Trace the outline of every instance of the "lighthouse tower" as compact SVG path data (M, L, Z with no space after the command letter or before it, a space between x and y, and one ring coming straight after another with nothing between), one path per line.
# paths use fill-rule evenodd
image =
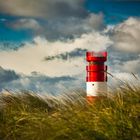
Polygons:
M87 52L86 55L86 59L88 63L88 66L86 66L87 75L86 80L86 86L87 96L87 100L88 102L92 102L96 99L101 97L102 96L101 94L107 93L107 66L103 63L105 63L106 60L107 62L107 52L101 52L97 53L93 52Z

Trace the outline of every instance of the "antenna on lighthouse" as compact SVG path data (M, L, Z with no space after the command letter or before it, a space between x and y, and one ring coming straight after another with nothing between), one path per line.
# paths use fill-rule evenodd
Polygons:
M106 93L107 93L107 66L104 64L107 60L107 52L97 52L99 53L91 52L86 52L86 61L88 62L88 66L86 66L87 75L86 80L86 85L87 97L87 101L89 102L93 102L95 99L100 98L100 95Z

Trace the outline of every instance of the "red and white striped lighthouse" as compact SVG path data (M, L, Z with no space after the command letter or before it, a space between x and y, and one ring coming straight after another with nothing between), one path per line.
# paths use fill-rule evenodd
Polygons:
M100 94L108 93L107 92L107 66L103 63L105 63L106 60L107 62L107 52L101 52L97 53L93 52L87 52L86 55L86 59L88 63L88 66L86 66L87 75L86 80L86 85L87 97L87 101L92 102L96 99L101 97Z

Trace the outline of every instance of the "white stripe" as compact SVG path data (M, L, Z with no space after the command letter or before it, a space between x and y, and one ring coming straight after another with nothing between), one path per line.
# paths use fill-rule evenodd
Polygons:
M106 94L107 92L107 82L86 82L86 86L87 96L99 96L101 94Z

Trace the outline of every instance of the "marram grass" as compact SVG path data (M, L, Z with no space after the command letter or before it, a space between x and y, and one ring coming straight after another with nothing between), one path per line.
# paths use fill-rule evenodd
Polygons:
M80 91L75 92L75 94L71 95L67 95L59 97L47 96L40 96L36 94L32 93L18 93L14 94L9 92L8 94L2 93L0 96L0 140L139 140L140 138L140 88L133 86L126 85L122 88L117 89L105 97L100 100L97 100L94 104L89 104L85 101L84 92Z

